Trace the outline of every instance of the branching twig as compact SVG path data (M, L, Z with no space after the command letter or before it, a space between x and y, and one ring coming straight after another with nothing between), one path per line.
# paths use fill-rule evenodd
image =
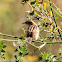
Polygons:
M57 14L62 18L62 15L61 15L53 8L49 5L51 9L52 8L56 13Z
M35 9L34 10L43 15L47 18L46 19L50 21L51 24L53 22L45 15L46 14L42 12ZM50 2L50 5L49 5L52 11L53 14L53 10L57 13L62 17L62 16L51 7L51 2L49 1L47 2ZM57 25L55 20L54 13L53 15L54 21L57 27ZM31 4L28 2L27 2L30 7L32 8ZM62 31L59 27L58 29L62 32Z
M32 7L28 1L27 4L29 5L32 9Z
M19 37L6 34L0 33L0 35L10 37L15 38L22 39L20 38Z
M57 25L54 14L53 15L53 10L51 6L51 2L50 4L50 7L52 12L55 25L56 28L57 26ZM59 36L61 37L60 30L58 29ZM49 1L50 3L50 0Z
M58 43L62 43L62 41L60 42L46 42L46 44L51 44ZM5 36L9 36L13 38L19 38L20 40L20 38L15 36L9 35L6 34ZM33 40L33 42L42 43L42 44L45 43L45 42ZM14 40L4 39L0 39L1 40L13 41L17 41L19 40ZM25 42L32 45L33 47L34 45L24 40ZM2 32L1 35L3 35L4 37L4 35Z
M60 10L53 2L50 2L51 1L45 0L46 2L53 4L55 8L59 11L59 13L54 8L54 11L57 12L57 14L61 17L62 17L62 15L59 15L62 14L62 12ZM59 14L60 13L60 14Z
M61 42L57 41L59 42L46 42L47 45L48 44L52 44L61 43L62 45L62 40ZM37 41L32 41L34 42L44 44L45 42L39 41L41 42Z
M5 41L17 41L19 40L15 40L7 39L0 39L0 40Z
M42 12L35 9L33 9L42 15L44 15L48 21L49 19L50 23L52 21Z
M52 21L42 12L35 9L37 8L34 8L34 10L41 14L45 16L48 21L49 19L50 23ZM30 7L32 8L31 4L28 2L27 2Z
M33 46L34 47L38 48L38 47L26 41L23 41Z
M21 38L14 36L6 34L0 33L0 35L9 37L14 38L21 39ZM0 40L11 41L17 41L19 40L15 40L5 39L0 39ZM38 47L24 40L24 42L25 42L33 46L34 47L38 48Z
M45 31L49 33L54 33L51 31L47 31L49 30L42 29L42 31Z

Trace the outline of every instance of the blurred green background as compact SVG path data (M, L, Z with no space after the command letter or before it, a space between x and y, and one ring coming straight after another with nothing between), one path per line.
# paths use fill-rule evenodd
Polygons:
M29 6L26 4L25 5L21 4L21 0L0 0L0 32L11 35L17 36L21 36L23 33L22 27L23 28L27 29L28 28L24 28L28 26L21 24L25 21L26 21L25 15L25 11L28 10L30 10ZM11 59L15 57L12 55L16 54L14 52L14 47L12 46L12 42L6 41L5 42L5 43L7 46L6 50L5 48L6 52L5 55L6 59ZM46 48L46 46L42 48L41 52L42 51L50 52L53 54L58 55L58 50L60 46L61 48L60 44L55 44L57 45L53 45L49 47L48 44ZM53 2L57 5L58 9L59 7L62 12L62 0L54 0L55 1ZM62 30L62 22L60 21L62 21L60 17L57 19L57 23L60 27ZM0 38L7 38L7 39L9 38L0 36ZM44 32L43 35L45 35ZM54 46L55 46L55 47L54 48ZM49 48L49 51L48 50ZM7 62L7 61L6 60L6 62ZM10 62L11 62L11 61L10 60ZM52 1L53 1L53 0L52 0Z

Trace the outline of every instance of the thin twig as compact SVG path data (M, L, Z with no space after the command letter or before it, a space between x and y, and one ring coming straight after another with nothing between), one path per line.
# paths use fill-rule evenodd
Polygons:
M62 14L62 13L58 7L53 3L53 4L55 7L59 12L60 13Z
M48 44L52 44L61 43L62 45L62 40L61 42L57 41L59 42L46 42L47 45ZM37 41L32 41L34 42L44 44L45 42L39 41L41 42Z
M0 33L0 35L9 37L14 38L16 38L21 39L21 38L14 36L6 34ZM11 41L17 41L19 40L14 40L4 39L0 39L0 40ZM33 46L34 47L38 48L38 47L26 41L23 41Z
M5 41L17 41L19 40L15 40L7 39L0 39L0 40Z
M58 43L62 43L62 40L61 42L57 41L59 42L46 42L46 44L53 44ZM33 40L33 42L44 44L45 42L40 41L38 40L39 41ZM0 40L11 41L17 41L19 40L15 40L5 39L0 39ZM37 48L38 48L38 47L24 40L24 42L25 42ZM14 38L16 38L12 36L12 35L10 36ZM5 34L8 36L10 35Z
M32 8L33 8L28 1L27 4Z
M55 17L53 12L53 8L51 6L51 2L50 5L50 6L52 13L55 25L56 28L57 26L57 25ZM57 30L58 32L60 38L61 36L61 34L59 29ZM48 1L50 2L50 0Z
M45 31L49 33L54 33L51 31L47 31L49 30L42 29L42 31Z
M57 12L55 13L58 14L62 19L62 15L60 15L54 8L49 5L53 10L53 11Z
M47 20L48 19L51 23L51 20L42 12L35 9L34 10L41 14L45 16Z
M26 41L23 41L33 46L34 47L38 48L38 47Z
M59 15L61 16L62 17L60 14L62 13L60 10L54 3L47 0L45 0L46 2L51 3L53 4L55 8L59 11ZM55 9L55 11L56 11L56 10ZM57 13L58 13L58 12L57 11Z
M20 38L19 37L6 34L0 33L1 36L5 36L15 38L17 38L22 39Z

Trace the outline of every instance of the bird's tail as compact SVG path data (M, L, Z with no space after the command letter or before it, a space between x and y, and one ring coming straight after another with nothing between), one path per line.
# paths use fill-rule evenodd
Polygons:
M32 42L32 38L31 37L27 37L25 40L31 43Z
M32 45L27 44L27 47L26 47L29 53L31 53L32 56L37 49L35 48L37 47L30 46ZM27 37L25 40L30 43L34 45L34 42L31 42L34 40L30 37Z

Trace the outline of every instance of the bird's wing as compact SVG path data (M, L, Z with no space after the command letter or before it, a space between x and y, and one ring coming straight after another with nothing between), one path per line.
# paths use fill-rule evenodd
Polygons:
M27 33L27 37L33 37L33 34L35 30L36 26L34 25L30 25L32 26L28 27Z

